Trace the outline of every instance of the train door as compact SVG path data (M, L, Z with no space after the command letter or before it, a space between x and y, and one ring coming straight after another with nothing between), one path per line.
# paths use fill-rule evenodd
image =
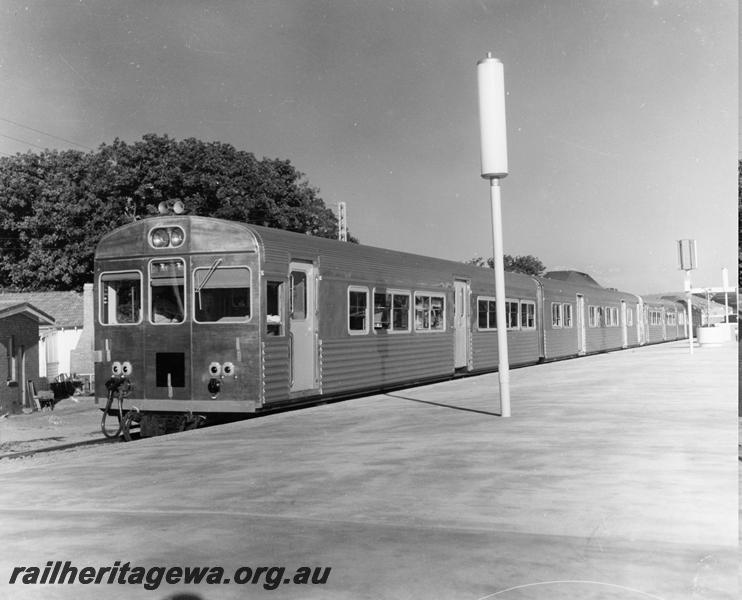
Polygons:
M291 377L290 392L301 392L317 389L318 385L316 374L317 356L317 350L316 271L313 263L291 262L290 267L290 305L289 328Z
M626 302L622 300L621 303L621 313L620 320L621 318L622 336L622 347L627 349L628 345L628 340L627 317L627 309Z
M580 294L577 294L576 299L576 314L577 336L578 354L583 356L586 352L586 339L585 316L585 311L584 296Z
M469 305L470 293L470 285L468 281L462 280L454 280L454 287L455 298L454 305L454 341L455 349L454 353L455 361L455 369L461 369L468 368L469 364L470 328L470 309Z
M188 270L185 259L178 257L164 257L152 260L148 264L148 305L147 316L143 319L144 341L144 364L154 369L148 368L145 378L145 394L147 398L191 400L191 322L187 315L190 308L186 295L186 274ZM121 356L135 362L137 357Z
M639 345L644 345L646 342L646 333L644 317L644 308L643 301L640 297L636 309L636 322L638 341Z
M667 341L667 311L663 306L660 316L662 319L662 341L665 342Z

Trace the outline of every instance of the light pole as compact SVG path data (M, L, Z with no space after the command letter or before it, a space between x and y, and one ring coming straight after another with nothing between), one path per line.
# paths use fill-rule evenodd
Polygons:
M510 417L509 367L507 339L506 300L504 277L501 200L499 180L508 175L505 107L504 70L502 62L489 54L477 63L480 128L481 156L481 176L489 180L492 217L493 255L495 278L495 287L498 352L498 372L500 392L501 417Z
M685 271L685 286L687 305L688 337L690 354L693 354L693 329L691 303L692 297L690 271L697 268L697 255L696 240L692 239L680 239L678 243L679 263L680 269Z

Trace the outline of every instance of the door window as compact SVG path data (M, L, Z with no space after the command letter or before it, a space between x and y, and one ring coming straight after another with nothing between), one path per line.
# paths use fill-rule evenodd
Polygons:
M182 323L185 318L185 265L183 259L169 259L165 260L158 260L150 262L150 322L157 324L173 324Z

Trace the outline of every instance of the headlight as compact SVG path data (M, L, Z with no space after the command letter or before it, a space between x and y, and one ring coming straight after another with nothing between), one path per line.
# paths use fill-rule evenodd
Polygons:
M167 229L162 228L158 228L153 230L150 235L151 243L153 247L158 248L163 248L168 246L170 242L170 237L168 233Z
M132 374L132 366L130 362L129 361L125 361L121 366L121 373L126 376L128 376Z
M223 364L222 370L224 375L226 376L230 376L234 374L234 367L233 363L229 362L227 362Z
M212 362L209 366L209 374L213 377L217 377L221 375L222 369L221 365L217 362Z
M172 247L179 247L183 243L184 239L184 233L182 229L176 227L170 229L170 243Z
M120 375L122 371L122 366L120 362L119 361L115 361L112 365L112 367L111 367L113 375Z

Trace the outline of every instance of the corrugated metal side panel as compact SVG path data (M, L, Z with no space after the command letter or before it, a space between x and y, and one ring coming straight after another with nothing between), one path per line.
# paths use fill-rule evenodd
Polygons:
M634 325L627 327L628 336L627 337L629 346L635 346L639 344L638 333L636 323L634 320ZM636 308L634 308L634 313L635 311L634 317L636 320Z
M530 364L539 361L538 335L537 330L533 331L508 332L508 361L510 365ZM475 330L472 335L473 367L476 370L496 367L498 363L498 344L496 331L481 331Z
M569 356L573 356L578 354L578 339L579 331L576 326L571 328L546 328L544 335L544 343L546 359L551 359Z
M649 325L647 327L647 343L655 343L664 341L663 332L663 326Z
M267 338L262 344L262 392L263 401L267 403L278 401L286 401L289 397L290 373L288 339L284 337Z
M410 381L437 376L443 376L454 373L453 339L449 332L442 334L418 335L406 335L378 337L354 337L330 340L324 339L322 345L322 393L329 394L350 390Z
M622 331L620 327L599 327L593 328L587 327L586 332L586 349L588 353L595 352L599 352L612 349L620 349L622 346Z

